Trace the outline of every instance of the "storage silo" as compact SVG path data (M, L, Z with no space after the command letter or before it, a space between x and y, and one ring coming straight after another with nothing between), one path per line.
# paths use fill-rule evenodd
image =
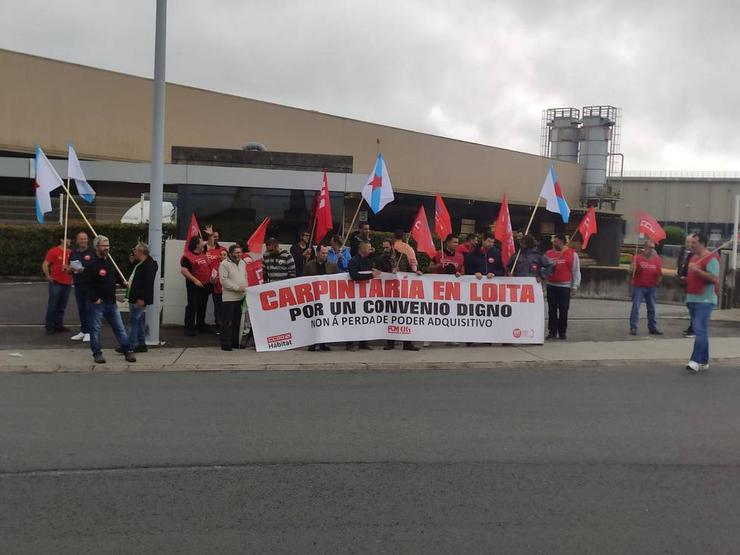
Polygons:
M580 109L571 107L546 109L543 113L542 144L542 154L554 159L578 163L579 145Z
M583 106L580 132L579 161L583 169L582 184L582 202L586 205L599 205L611 195L607 186L607 171L610 152L610 143L612 139L612 130L617 123L618 109L613 106L604 105L600 106Z

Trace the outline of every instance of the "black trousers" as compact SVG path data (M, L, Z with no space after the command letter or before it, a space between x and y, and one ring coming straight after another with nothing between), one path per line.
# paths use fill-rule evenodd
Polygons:
M242 316L241 301L227 301L220 304L221 311L219 316L221 345L227 347L238 348L240 343L239 331Z
M205 320L206 307L209 291L206 287L197 287L190 280L186 280L187 304L185 311L185 319L184 323L186 329L195 331L197 324L197 329L202 330L206 327Z
M214 291L212 291L212 296L214 308L214 322L217 329L220 329L220 320L222 308L222 293L217 293Z
M568 316L571 294L571 287L560 287L547 285L548 317L548 329L550 335L556 335L565 336L567 330Z

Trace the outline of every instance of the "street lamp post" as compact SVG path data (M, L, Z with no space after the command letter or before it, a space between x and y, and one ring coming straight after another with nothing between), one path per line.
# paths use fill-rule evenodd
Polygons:
M161 292L160 287L160 280L162 265L162 205L163 199L164 139L165 91L166 32L166 12L167 4L166 0L156 0L156 11L155 54L153 100L153 119L150 192L149 239L150 252L158 267L155 279L155 290L152 305L148 307L146 318L148 325L147 345L159 345Z

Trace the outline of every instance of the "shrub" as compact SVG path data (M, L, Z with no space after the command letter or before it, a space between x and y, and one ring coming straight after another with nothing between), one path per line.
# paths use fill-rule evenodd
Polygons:
M40 267L46 252L49 248L58 244L58 237L63 234L63 227L56 225L40 225L36 224L16 225L0 224L0 251L3 255L0 270L0 276L41 276ZM128 267L128 254L138 240L146 240L148 233L148 224L100 224L95 225L96 231L110 239L112 256L123 271ZM74 235L80 231L86 231L92 240L92 234L83 226L76 224L67 231L74 243ZM175 225L165 224L163 228L163 240L175 234Z
M661 244L674 245L684 245L686 237L686 233L683 228L675 226L666 226L664 230L666 234L666 238Z

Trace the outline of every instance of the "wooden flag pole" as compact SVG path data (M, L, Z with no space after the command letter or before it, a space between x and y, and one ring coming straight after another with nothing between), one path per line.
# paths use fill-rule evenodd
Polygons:
M366 200L362 196L360 201L353 217L347 232L343 240L343 245L345 245L349 237L352 232L353 227L363 203Z
M634 279L636 272L637 267L636 264L636 257L638 254L639 250L640 238L638 233L638 240L636 241L635 252L632 263L633 267L632 275L632 279Z
M524 233L525 237L529 232L535 215L541 201L541 197L538 197L537 201L534 207L528 223L526 229ZM521 251L521 246L519 246L511 271L513 273L515 270Z
M570 238L566 246L570 247L570 245L571 243L579 232L580 231L579 228L576 228L575 232L573 234Z
M69 194L67 194L65 201L64 231L63 238L63 257L62 259L63 265L67 264L67 252L66 254L67 246L68 229L69 207ZM67 178L67 186L66 190L69 191L70 182L69 175Z
M62 186L65 190L65 192L71 200L74 205L94 236L97 238L98 234L76 201L72 196L70 192L69 188L62 183ZM126 278L116 263L113 257L110 255L110 259L116 270L124 282L128 282Z

